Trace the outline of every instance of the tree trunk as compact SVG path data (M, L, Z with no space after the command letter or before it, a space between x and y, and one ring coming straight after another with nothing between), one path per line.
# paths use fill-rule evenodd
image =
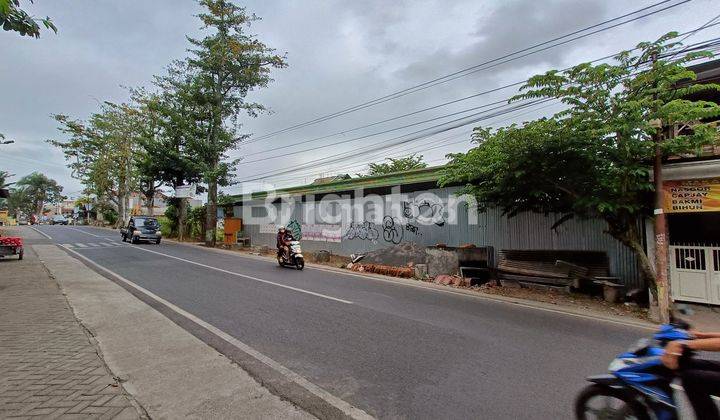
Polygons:
M216 244L217 207L217 180L211 179L208 183L208 201L206 214L205 233L205 245L213 248Z
M178 238L180 241L184 240L186 233L187 204L187 200L184 198L180 198L178 212Z
M609 226L609 234L633 251L638 260L640 271L642 278L650 289L654 297L657 297L657 291L656 274L653 266L643 246L637 227L638 220L632 220L617 224L614 220L606 220Z
M150 216L154 216L154 198L155 192L153 191L150 195L146 196L146 206L148 211L148 215Z

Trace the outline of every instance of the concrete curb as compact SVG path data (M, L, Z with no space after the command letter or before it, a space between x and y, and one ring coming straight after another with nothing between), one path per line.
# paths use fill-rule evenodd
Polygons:
M529 308L597 320L622 325L650 330L657 329L658 324L643 320L620 316L611 316L604 313L590 310L581 310L570 307L524 299L488 294L472 290L451 287L411 279L399 278L371 273L361 273L315 263L306 263L306 268L308 268L364 278L394 283L400 285L427 289L441 292L461 295L511 304ZM163 241L171 242L178 245L189 247L201 247L209 251L266 261L276 261L273 257L251 254L241 251L205 247L197 243L182 242L164 237ZM96 227L101 229L118 232L114 228Z

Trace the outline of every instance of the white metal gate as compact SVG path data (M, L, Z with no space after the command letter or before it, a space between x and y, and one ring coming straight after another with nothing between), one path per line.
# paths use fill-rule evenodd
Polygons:
M694 246L676 246L670 246L670 274L672 297L677 300L713 304L720 305L720 247Z

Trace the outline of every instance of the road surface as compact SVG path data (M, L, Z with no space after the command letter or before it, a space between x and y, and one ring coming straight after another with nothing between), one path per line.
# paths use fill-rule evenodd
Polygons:
M52 242L66 247L231 336L340 399L378 418L435 419L439 418L546 419L572 418L572 399L583 386L586 375L604 373L610 360L636 339L648 335L648 330L458 294L445 292L309 267L302 271L279 267L273 261L171 243L130 245L121 242L117 232L92 227L40 226L36 229L49 237L33 241Z

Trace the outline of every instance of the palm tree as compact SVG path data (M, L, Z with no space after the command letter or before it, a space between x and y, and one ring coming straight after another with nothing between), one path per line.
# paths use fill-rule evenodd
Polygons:
M37 215L42 215L43 210L45 203L52 202L57 202L63 199L61 193L63 189L56 181L49 178L45 175L37 172L34 172L24 177L17 182L17 186L26 194L33 204L33 209Z

